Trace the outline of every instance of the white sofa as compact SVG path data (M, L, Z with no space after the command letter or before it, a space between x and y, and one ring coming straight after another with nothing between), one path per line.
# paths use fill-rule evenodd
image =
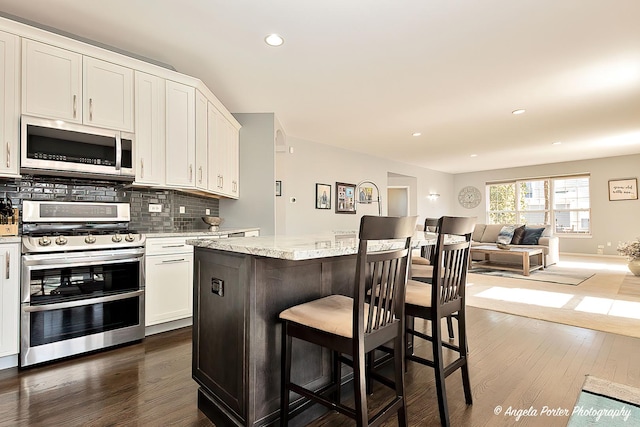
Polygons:
M522 247L529 248L534 247L543 249L545 257L545 266L556 264L559 260L559 241L558 237L552 235L553 229L552 225L527 225L527 228L545 228L541 236L538 241L538 245L511 245L514 247ZM497 247L497 238L503 226L515 224L476 224L472 237L472 246L493 246ZM473 258L476 260L481 260L483 256L480 254ZM492 256L492 260L500 261L499 256ZM518 227L517 223L515 226Z

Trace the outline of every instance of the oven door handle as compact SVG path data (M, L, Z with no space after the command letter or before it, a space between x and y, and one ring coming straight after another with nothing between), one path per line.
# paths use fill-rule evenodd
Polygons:
M79 300L53 304L39 305L31 305L23 307L23 312L40 312L57 310L88 305L92 305L97 303L101 303L115 301L132 298L143 295L145 290L140 290L136 291L102 297Z

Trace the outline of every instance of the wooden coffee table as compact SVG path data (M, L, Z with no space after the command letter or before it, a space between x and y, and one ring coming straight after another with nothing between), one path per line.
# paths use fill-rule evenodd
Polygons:
M529 276L531 271L539 269L544 269L544 254L542 249L538 248L530 248L514 247L507 249L502 249L492 246L476 246L470 248L469 265L470 269L478 267L501 270L521 272L525 276ZM491 255L500 254L501 257L505 257L514 258L514 262L521 260L523 266L513 264L499 263L491 260ZM472 261L473 254L484 254L484 261ZM531 264L530 260L532 256L537 257L537 263Z

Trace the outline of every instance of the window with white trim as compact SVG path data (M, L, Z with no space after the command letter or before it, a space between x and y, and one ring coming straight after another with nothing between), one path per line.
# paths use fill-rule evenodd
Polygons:
M578 176L550 177L491 183L487 183L488 201L488 209L487 216L489 223L533 224L554 224L555 233L569 235L590 235L590 175L580 175Z

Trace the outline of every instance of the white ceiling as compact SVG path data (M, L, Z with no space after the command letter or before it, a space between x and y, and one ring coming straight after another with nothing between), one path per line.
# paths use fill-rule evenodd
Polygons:
M99 1L65 0L0 0L0 11L172 65L179 71L200 78L232 112L274 112L289 136L345 148L445 172L454 173L640 153L640 0L247 0L119 0ZM285 37L285 44L278 48L268 47L262 39L273 31ZM524 115L511 115L512 109L526 108Z

